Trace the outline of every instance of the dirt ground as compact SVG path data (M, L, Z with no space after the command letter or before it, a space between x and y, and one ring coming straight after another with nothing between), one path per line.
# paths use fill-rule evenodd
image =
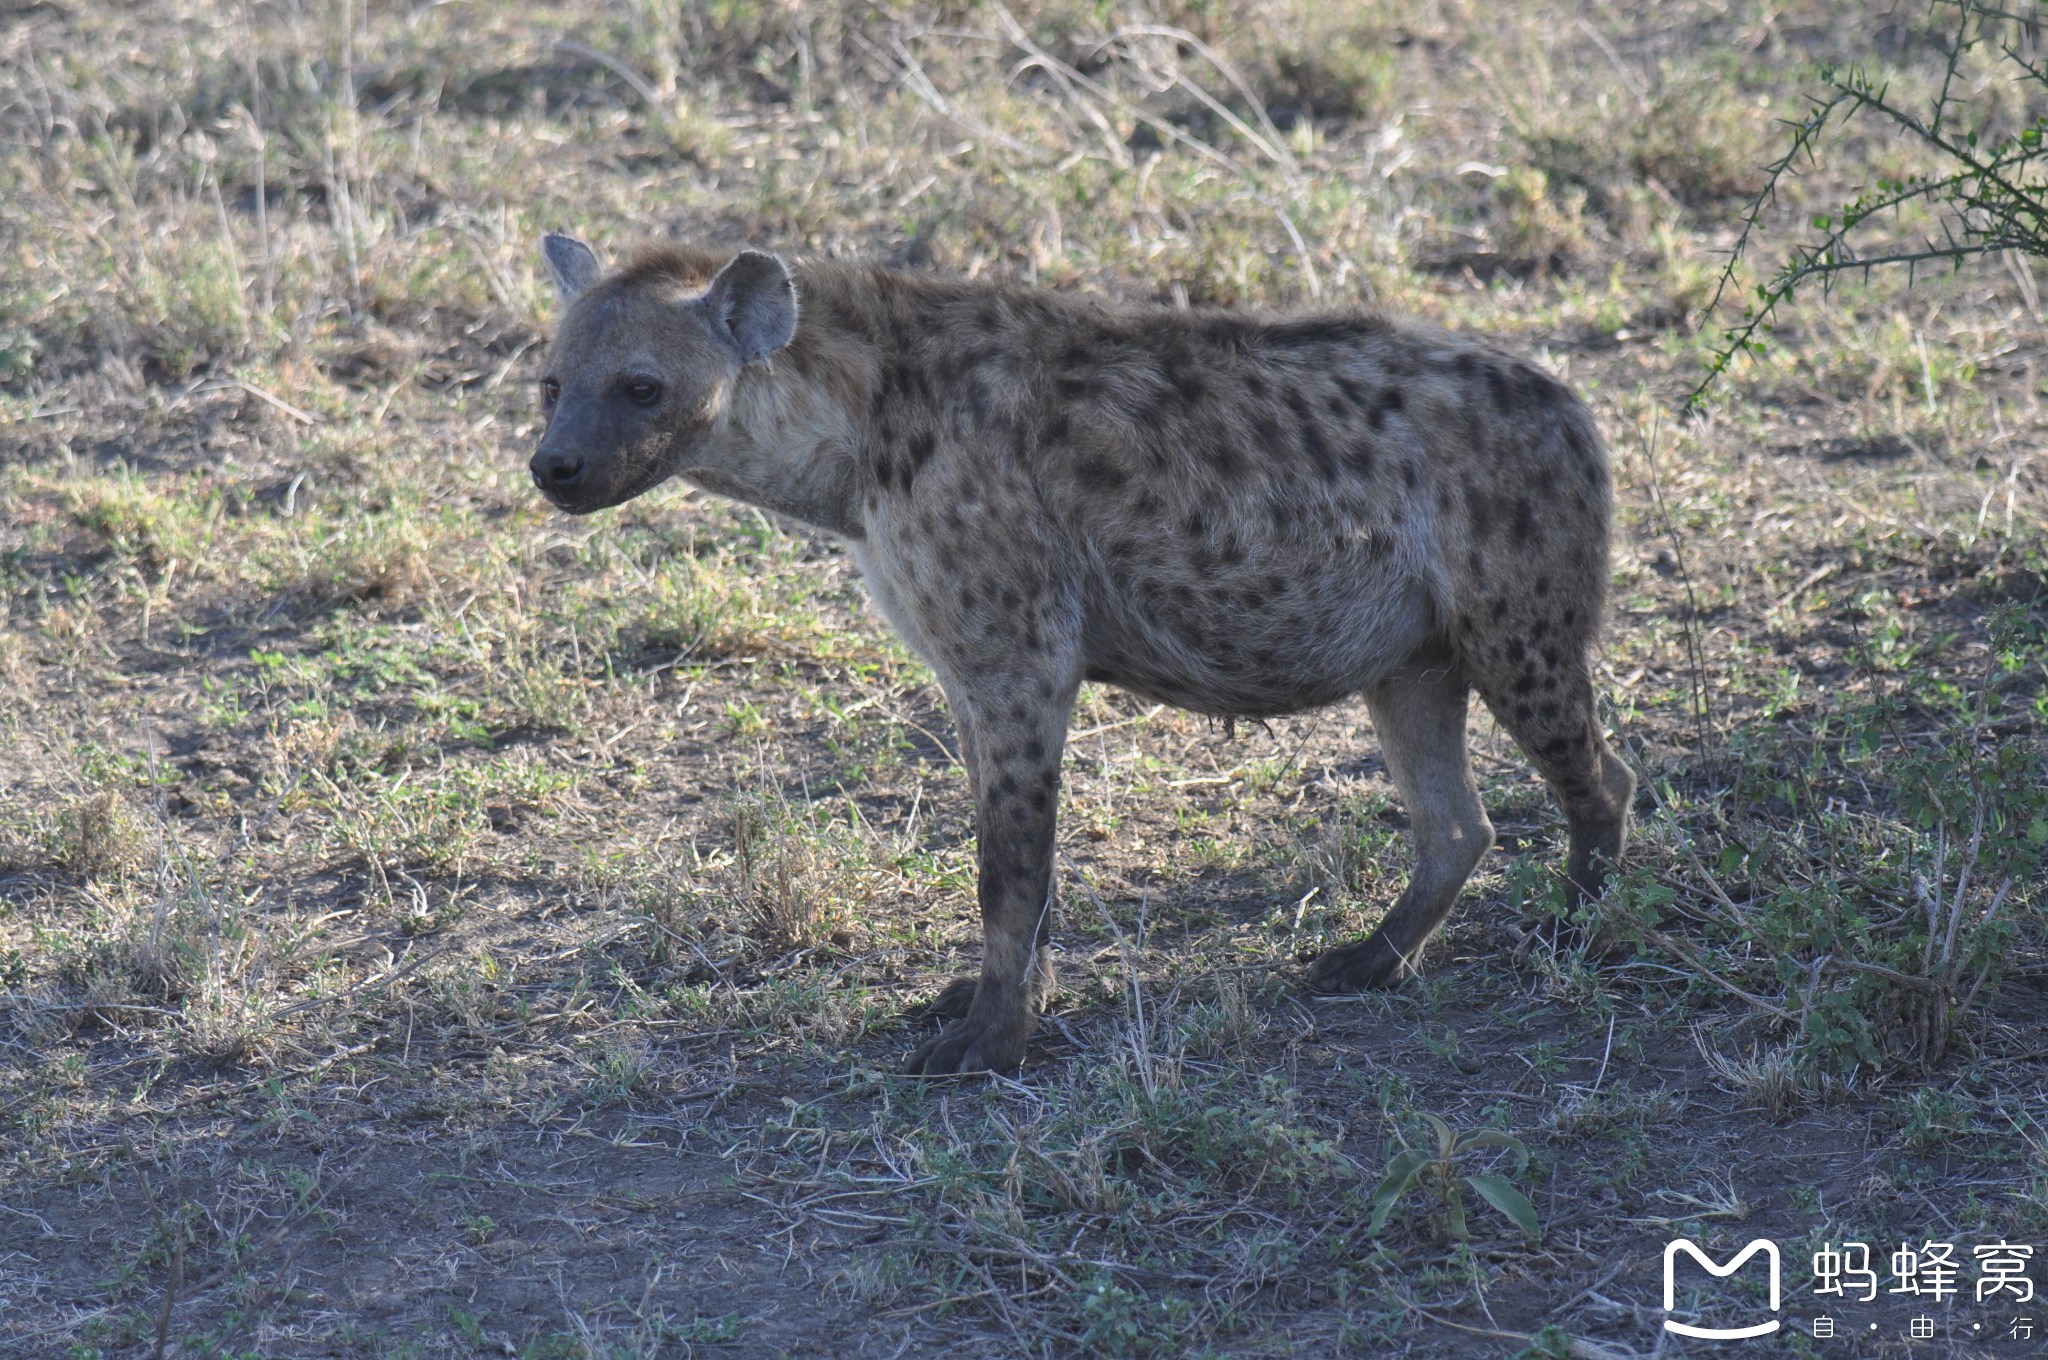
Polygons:
M2048 1304L1987 1283L1977 1248L2048 1252L2048 985L2038 868L2048 830L2042 312L2024 257L1850 280L1787 309L1767 351L1684 410L1753 275L1707 312L1746 208L1826 62L1862 62L1908 104L1937 96L1950 10L1820 3L1397 0L1061 3L184 4L0 8L0 1354L28 1357L1285 1356L2022 1356L2048 1350ZM1600 672L1613 736L1642 777L1629 868L1582 921L1558 919L1559 814L1519 753L1482 713L1471 735L1499 842L1418 976L1389 994L1322 998L1301 988L1304 960L1369 928L1404 881L1404 822L1360 704L1232 730L1092 686L1075 709L1061 814L1059 997L1015 1078L924 1084L894 1076L944 982L976 966L972 818L942 698L828 538L677 486L586 521L549 514L526 482L551 300L535 242L556 228L620 251L642 237L728 242L1201 306L1380 307L1495 336L1582 391L1614 446L1619 495L1611 624ZM1765 268L1869 182L1927 168L1910 145L1853 123L1761 214L1754 265ZM1961 64L1966 116L1990 139L2039 114L2020 30ZM1783 1305L1772 1315L1759 1272L1687 1275L1667 1316L1663 1253L1682 1236L1722 1261L1756 1237L1781 1248ZM1867 1243L1877 1297L1816 1294L1815 1253ZM1685 1341L1665 1319L1784 1323L1758 1341ZM1893 1258L1954 1247L1953 1297ZM1882 224L1902 240L1940 232L1932 211Z

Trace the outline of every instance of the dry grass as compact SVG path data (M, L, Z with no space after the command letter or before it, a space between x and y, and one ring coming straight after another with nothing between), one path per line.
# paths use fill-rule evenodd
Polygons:
M2039 1240L2048 1221L2037 842L2042 809L2044 339L2034 289L2018 272L1872 281L1801 308L1770 361L1739 371L1702 422L1674 415L1712 342L1698 324L1739 204L1814 58L1873 60L1909 95L1940 69L1918 12L1865 19L1829 3L1486 6L1455 0L908 4L569 0L564 6L28 6L0 25L0 869L0 1352L32 1356L359 1356L1651 1354L1665 1237L1843 1239ZM1557 818L1518 754L1482 719L1473 736L1502 843L1422 978L1387 996L1315 1001L1295 991L1296 961L1369 926L1400 886L1402 820L1356 705L1237 735L1091 688L1076 709L1062 824L1061 1000L1020 1079L927 1089L886 1075L927 1023L917 1008L974 961L971 819L941 698L826 540L675 488L588 523L549 516L526 487L534 355L550 311L533 243L557 229L759 244L1128 296L1249 305L1370 302L1499 335L1587 393L1617 449L1622 498L1606 676L1615 731L1645 778L1632 868L1577 935L1552 916ZM1420 1199L1371 1236L1372 1188L1429 1117L1527 1142L1540 1243L1476 1208L1463 1241ZM1868 141L1786 196L1772 222L1789 233L1859 176L1910 169Z

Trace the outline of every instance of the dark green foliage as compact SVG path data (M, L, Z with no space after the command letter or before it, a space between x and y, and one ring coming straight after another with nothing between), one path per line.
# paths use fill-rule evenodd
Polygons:
M1782 184L1846 137L1849 125L1860 118L1886 125L1893 136L1933 152L1936 169L1890 177L1879 174L1836 211L1811 218L1814 237L1798 244L1768 279L1757 284L1739 322L1728 328L1689 404L1697 406L1739 353L1762 354L1774 315L1804 287L1817 280L1824 291L1844 275L1864 276L1880 266L1903 266L1912 274L1933 263L1958 268L1973 257L2009 251L2048 256L2048 113L2017 126L2004 125L1970 107L1960 73L1972 56L1996 51L2002 74L2033 102L2048 94L2048 59L2041 56L2036 28L2048 11L2039 0L2009 8L1982 0L1936 0L1934 11L1947 15L1945 68L1936 93L1922 106L1894 95L1889 84L1860 66L1822 66L1817 73L1822 91L1791 129L1790 144L1769 168L1765 184L1750 204L1735 248L1706 314L1711 316L1737 279L1764 213L1775 203ZM1940 211L1939 233L1910 244L1883 235L1877 224L1895 219L1903 207L1926 204Z

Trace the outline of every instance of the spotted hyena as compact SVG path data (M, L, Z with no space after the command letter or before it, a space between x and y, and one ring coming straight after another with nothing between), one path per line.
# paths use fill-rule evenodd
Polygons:
M1048 945L1061 751L1077 687L1095 680L1204 714L1246 718L1292 713L1362 693L1410 818L1417 859L1408 885L1376 932L1320 956L1309 982L1331 991L1391 984L1409 970L1494 838L1465 751L1468 692L1475 690L1549 783L1567 815L1571 889L1591 895L1622 851L1634 777L1603 739L1589 668L1607 587L1611 493L1607 457L1587 408L1541 368L1481 344L1358 310L1289 317L1132 305L982 282L731 252L650 248L609 276L581 241L550 235L542 250L566 305L541 380L548 424L530 473L550 502L578 515L622 503L672 476L830 530L846 540L883 613L938 674L954 715L975 804L985 952L980 978L957 981L940 1000L954 1022L911 1054L910 1071L932 1074L1014 1068L1053 985Z

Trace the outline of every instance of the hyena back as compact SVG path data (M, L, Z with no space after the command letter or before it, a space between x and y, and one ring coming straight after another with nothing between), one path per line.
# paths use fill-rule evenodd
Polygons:
M847 541L883 613L938 674L955 718L975 804L985 951L980 978L954 984L939 1005L958 1019L911 1055L910 1071L934 1074L1014 1068L1052 984L1048 944L1060 762L1070 707L1083 680L1103 681L1207 715L1254 717L1291 713L1362 693L1411 823L1417 866L1379 929L1316 960L1309 981L1330 991L1386 985L1410 970L1494 838L1465 751L1467 700L1474 689L1537 767L1563 806L1569 829L1567 880L1574 895L1595 893L1623 848L1634 777L1603 740L1589 668L1606 594L1611 496L1606 454L1587 409L1542 369L1477 343L1358 312L1290 318L1124 305L984 283L741 254L651 249L608 277L583 243L554 235L543 248L566 308L545 363L546 432L530 467L537 486L559 508L582 514L631 499L671 475L834 531Z

